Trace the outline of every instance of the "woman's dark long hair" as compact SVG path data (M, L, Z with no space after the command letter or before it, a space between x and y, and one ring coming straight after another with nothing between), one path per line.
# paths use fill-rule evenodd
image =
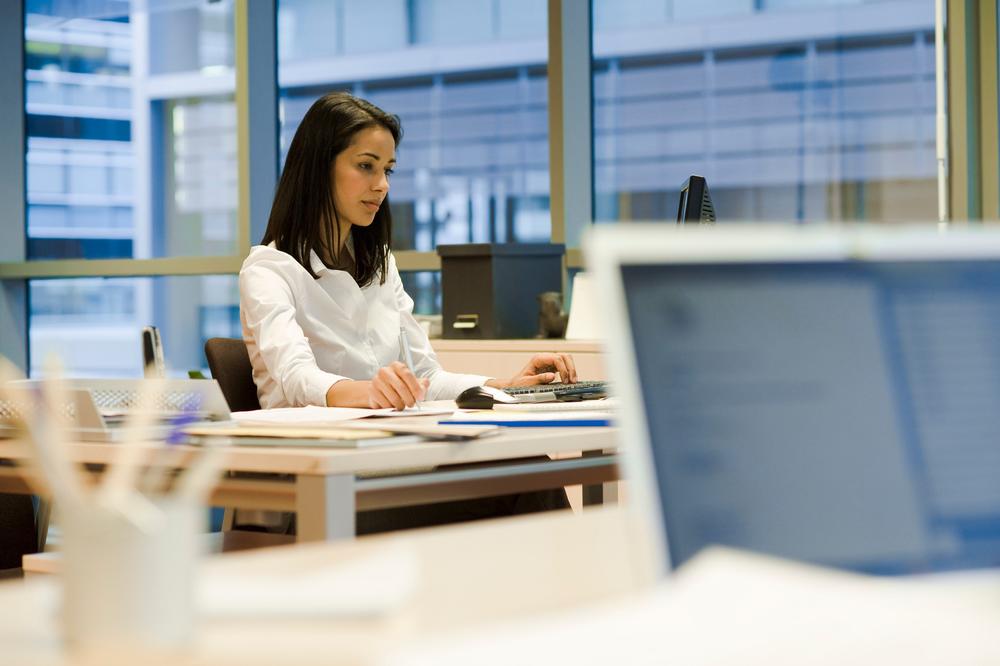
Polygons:
M357 132L372 127L382 127L390 132L397 147L402 135L399 118L366 101L344 92L334 92L321 97L307 111L292 140L276 192L262 244L274 242L277 249L293 256L313 277L317 277L310 265L310 252L315 250L325 263L327 258L334 259L340 244L339 218L331 185L331 171L336 157L350 145ZM354 277L361 287L368 285L378 276L381 284L385 282L392 229L389 201L386 196L369 227L352 227L356 271Z

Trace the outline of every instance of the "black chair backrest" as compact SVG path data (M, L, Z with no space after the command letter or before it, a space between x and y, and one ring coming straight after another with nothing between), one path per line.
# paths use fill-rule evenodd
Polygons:
M205 342L205 353L212 376L217 380L231 411L244 411L260 409L256 386L253 380L251 363L245 344L242 339L222 338L212 338Z
M38 552L34 506L30 495L0 494L0 570L21 568L23 555Z

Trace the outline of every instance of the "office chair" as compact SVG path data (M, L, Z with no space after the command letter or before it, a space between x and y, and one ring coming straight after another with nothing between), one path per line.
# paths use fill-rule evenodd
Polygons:
M252 375L252 367L245 344L242 339L224 338L216 338L208 339L205 344L205 355L213 378L217 380L231 411L241 411L256 410L261 409ZM226 507L223 520L223 532L230 533L237 525L238 519L235 509ZM283 522L291 522L290 513ZM264 541L254 545L270 545ZM269 536L261 535L261 540Z
M30 553L38 552L35 510L30 495L0 494L0 571L20 569L23 555Z
M256 387L252 375L252 368L247 350L243 340L230 338L211 338L205 342L205 353L212 376L217 380L231 411L260 410Z

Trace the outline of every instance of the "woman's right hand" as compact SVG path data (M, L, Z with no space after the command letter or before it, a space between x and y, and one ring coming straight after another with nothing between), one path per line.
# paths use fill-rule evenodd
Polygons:
M405 364L397 361L387 366L380 368L369 384L368 395L369 406L373 409L392 408L399 410L413 406L419 401L424 399L429 382L427 379L418 379Z

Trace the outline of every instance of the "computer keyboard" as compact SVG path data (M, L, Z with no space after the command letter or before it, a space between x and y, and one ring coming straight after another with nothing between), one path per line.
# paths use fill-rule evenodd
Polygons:
M601 381L582 381L574 383L559 383L543 384L527 386L505 387L503 391L516 398L518 402L531 402L570 401L591 400L606 397L607 393L607 382Z

